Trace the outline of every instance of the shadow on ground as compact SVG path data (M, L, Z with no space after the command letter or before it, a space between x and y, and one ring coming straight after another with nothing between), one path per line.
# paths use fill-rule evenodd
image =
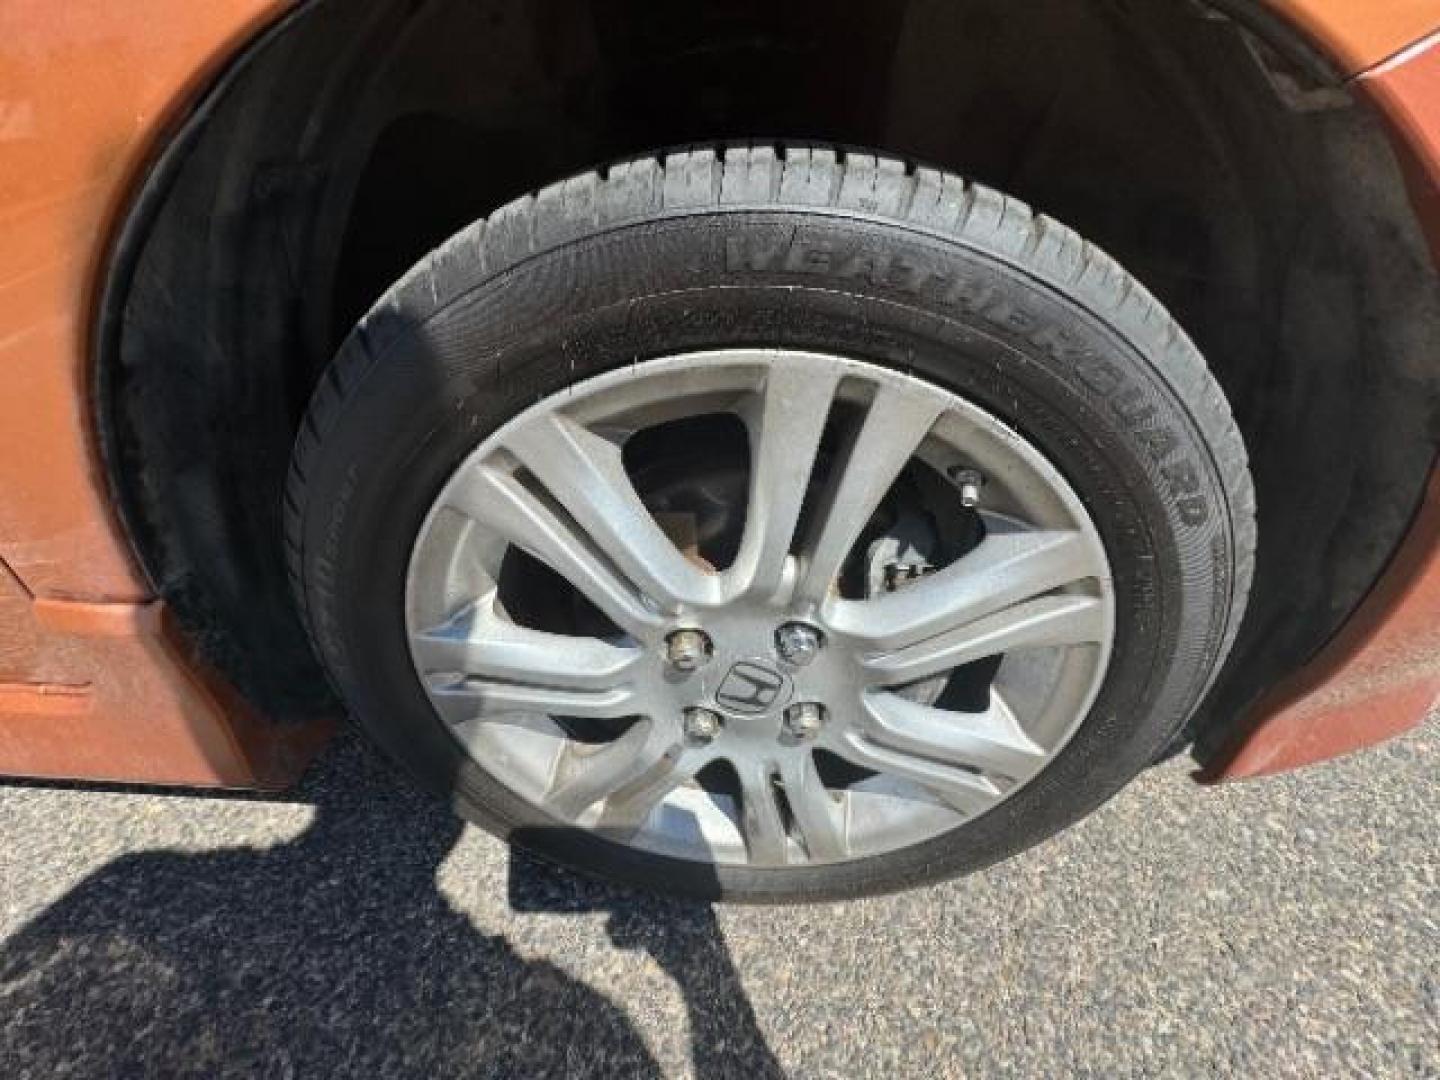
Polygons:
M462 830L445 807L411 789L352 739L330 753L299 792L318 812L301 837L271 848L135 854L109 863L47 909L0 949L0 1059L5 1077L180 1075L511 1077L553 1076L640 1077L661 1073L624 1010L550 963L522 959L502 936L483 935L438 892L435 873ZM756 1023L711 908L605 888L517 856L511 861L510 899L517 910L566 914L605 912L615 947L646 950L676 982L687 1003L696 1077L781 1077Z

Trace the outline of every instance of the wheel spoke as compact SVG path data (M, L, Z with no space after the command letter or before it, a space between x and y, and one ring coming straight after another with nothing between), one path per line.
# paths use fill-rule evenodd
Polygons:
M686 604L705 603L718 598L719 578L691 562L668 537L641 500L625 470L620 447L565 416L548 412L508 434L505 445L576 521L613 564L663 609L673 611Z
M816 523L805 545L805 562L796 597L801 603L817 605L824 601L844 562L870 518L945 408L934 396L914 393L905 388L886 385L879 387L860 428L843 459L842 469L829 485L818 506Z
M993 693L989 709L980 713L965 713L933 708L890 693L871 693L866 695L867 737L888 748L942 764L959 765L1012 778L1024 778L1046 759L1046 751L1029 737L1005 702Z
M443 624L412 635L412 650L422 673L462 673L473 678L569 690L601 690L618 688L633 674L645 655L640 648L612 645L596 638L550 634L519 626L493 613L493 594Z
M726 575L733 583L726 593L764 598L774 594L781 582L839 378L833 366L819 367L792 359L777 359L768 370L764 390L755 406L744 414L751 432L751 478L744 537L733 568Z
M803 844L810 859L831 861L845 858L849 853L845 804L837 801L823 783L811 753L787 756L781 767L781 780Z
M620 807L646 789L654 790L657 778L674 770L684 750L678 735L649 720L641 720L614 741L598 749L591 749L568 742L559 760L554 777L544 800L545 809L562 818L573 820L597 803L615 797ZM632 815L639 810L637 803L629 808ZM623 825L624 813L616 813Z
M680 755L678 745L674 757L666 755L657 760L655 766L614 792L606 799L596 827L617 839L629 839L637 833L654 810L664 798L693 778L699 759L687 765L687 759Z
M618 719L635 715L640 704L633 690L625 686L595 691L573 690L471 679L461 679L427 686L427 690L443 720L455 726L478 719L521 714L574 717L588 719Z
M1023 621L1029 613L1023 603L1082 580L1105 576L1105 563L1095 544L1081 533L1036 531L992 534L980 546L947 568L906 588L868 600L834 602L826 612L827 621L837 630L862 642L877 651L898 649L949 631L955 631L1019 605L1016 618Z
M908 744L890 745L886 743L886 724L876 722L867 699L850 715L832 715L831 735L826 739L825 748L861 767L909 781L946 805L970 817L984 812L1001 800L1002 792L992 780L955 762L944 760L943 753L917 739Z
M788 862L789 852L788 838L778 800L774 777L774 766L768 762L734 761L734 765L741 783L741 826L750 862L755 865L781 866Z
M1103 641L1107 625L1106 607L1099 599L1083 596L1061 595L1026 601L943 634L898 650L864 657L860 662L868 681L878 685L899 686L940 675L968 663L1022 649L1097 643Z
M492 467L480 465L463 470L447 494L447 505L494 531L564 577L622 629L640 638L663 624L660 616L644 604L633 588L614 572L583 537L578 537L556 515L512 477Z

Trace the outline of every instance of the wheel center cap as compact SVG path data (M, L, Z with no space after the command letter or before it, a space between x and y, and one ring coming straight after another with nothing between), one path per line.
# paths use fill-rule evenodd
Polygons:
M772 664L760 659L745 659L737 662L731 667L715 692L715 699L718 705L734 713L750 716L761 715L787 703L793 695L793 684L790 678Z

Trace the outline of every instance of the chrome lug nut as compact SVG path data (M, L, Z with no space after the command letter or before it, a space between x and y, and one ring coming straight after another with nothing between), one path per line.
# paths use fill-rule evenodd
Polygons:
M800 740L809 740L818 736L825 723L825 711L822 705L807 702L791 706L785 713L785 729L793 737Z
M801 623L787 623L779 628L776 633L776 648L780 657L788 663L797 666L806 666L816 658L823 644L820 632L808 625Z
M709 638L703 631L692 629L681 629L670 635L667 641L666 657L669 664L679 671L689 672L697 670L707 664L712 652L712 645Z
M709 743L719 735L723 726L723 721L718 714L708 709L697 707L685 709L684 716L684 731L687 738L695 743Z
M975 469L957 467L950 470L949 474L953 482L959 487L961 505L967 509L972 509L979 505L982 491L986 483L985 476Z

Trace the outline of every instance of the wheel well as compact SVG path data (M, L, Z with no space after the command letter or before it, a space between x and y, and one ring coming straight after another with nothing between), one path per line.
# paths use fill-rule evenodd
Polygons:
M1407 526L1434 456L1439 379L1430 358L1440 323L1432 269L1392 153L1377 120L1296 41L1252 32L1206 4L1123 0L904 0L643 4L638 0L384 0L366 5L304 4L237 61L161 159L124 230L105 295L97 362L98 424L116 496L145 566L205 655L273 716L326 708L329 695L288 597L279 509L290 449L313 384L351 324L405 268L451 232L524 191L601 162L670 145L772 136L873 147L959 172L1019 196L1105 247L1167 304L1201 347L1230 397L1251 449L1262 525L1257 583L1241 641L1205 715L1225 717L1324 643L1373 582Z

